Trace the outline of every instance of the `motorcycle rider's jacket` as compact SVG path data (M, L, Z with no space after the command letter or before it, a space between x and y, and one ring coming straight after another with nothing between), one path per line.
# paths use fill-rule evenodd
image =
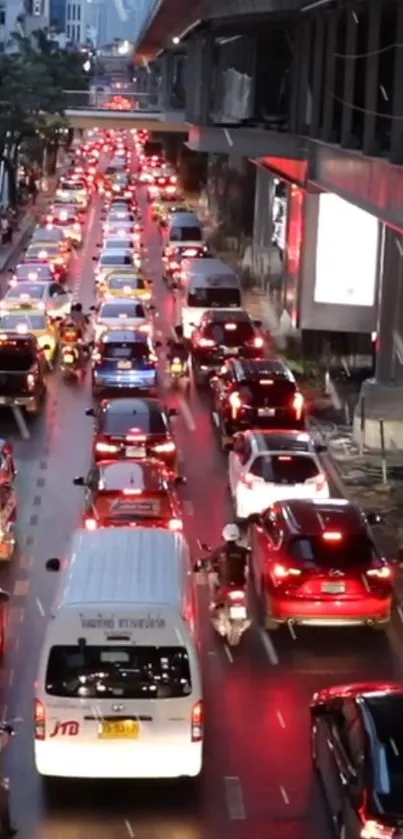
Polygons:
M247 548L235 542L226 542L215 550L210 559L212 569L216 572L220 589L224 589L234 587L244 588L246 583L249 553Z
M189 358L189 354L187 346L185 341L178 341L169 341L168 347L168 351L167 356L170 363L176 358L179 358L182 364L186 364Z

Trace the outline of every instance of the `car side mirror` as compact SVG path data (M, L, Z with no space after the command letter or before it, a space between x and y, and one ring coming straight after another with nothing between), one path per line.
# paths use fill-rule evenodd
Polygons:
M0 603L6 604L7 603L10 601L10 595L6 590L0 589Z
M253 321L254 325L258 328L261 328L262 326L262 321L257 319L254 319Z
M84 487L86 483L85 478L82 476L78 476L80 477L75 477L73 480L73 485L81 487Z
M48 559L45 565L46 570L52 572L57 572L60 570L61 564L60 559L55 557L53 558Z
M373 526L380 525L385 523L385 519L379 514L375 512L371 511L366 513L366 518L369 525Z
M168 410L168 416L170 417L174 417L178 416L179 413L178 409L176 409L172 408Z
M177 475L179 476L175 476L174 481L174 485L177 486L182 486L186 484L188 482L187 481L186 477Z
M94 408L90 408L85 411L85 415L90 417L94 417L95 415L95 413Z

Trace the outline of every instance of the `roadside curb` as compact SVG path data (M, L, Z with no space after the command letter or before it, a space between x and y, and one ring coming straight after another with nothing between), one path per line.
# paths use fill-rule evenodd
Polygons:
M24 220L22 224L24 226L18 232L11 245L7 253L2 258L0 255L0 272L4 272L8 267L15 255L21 248L21 247L30 236L34 228L36 221L35 217L29 214Z

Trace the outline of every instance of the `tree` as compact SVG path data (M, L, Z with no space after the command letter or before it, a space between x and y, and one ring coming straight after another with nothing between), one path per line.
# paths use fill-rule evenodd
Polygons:
M38 137L48 144L54 144L61 128L67 125L63 114L67 103L64 90L87 90L89 83L89 76L84 69L83 53L61 49L58 44L50 40L46 31L38 30L28 38L17 33L13 34L11 46L13 50L7 54L0 55L0 146L4 148L5 137L8 131L18 141L31 137Z

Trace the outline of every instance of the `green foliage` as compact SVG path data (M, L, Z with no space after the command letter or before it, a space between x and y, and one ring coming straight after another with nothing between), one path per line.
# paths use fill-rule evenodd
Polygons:
M28 38L14 32L12 40L12 52L0 55L0 142L8 130L21 137L31 136L39 132L49 141L58 129L66 126L66 122L63 115L65 104L64 90L84 90L88 88L88 74L83 70L84 59L82 53L62 49L54 42L49 39L46 31L39 30Z

